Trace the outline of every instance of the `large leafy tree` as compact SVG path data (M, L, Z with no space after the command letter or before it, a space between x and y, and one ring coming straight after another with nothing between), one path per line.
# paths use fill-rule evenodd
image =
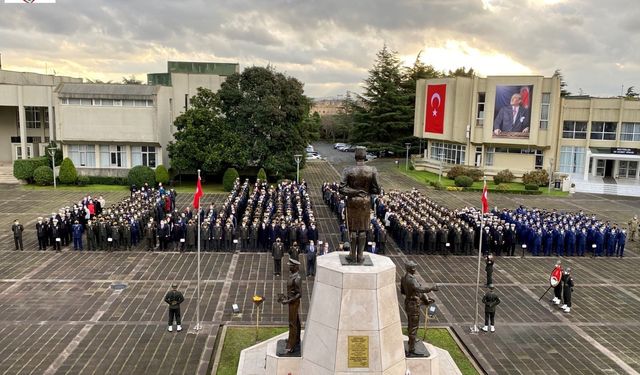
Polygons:
M364 91L360 98L361 104L355 112L355 127L353 135L355 141L381 142L410 135L413 129L412 119L413 103L409 104L406 91L402 89L403 76L400 61L396 52L388 49L386 45L378 52L374 66L369 72L369 76L364 83Z
M227 78L218 93L220 101L220 111L231 128L243 138L243 143L248 151L247 160L250 165L261 166L267 170L268 175L275 177L289 175L295 172L296 166L294 161L294 154L302 154L313 133L317 133L317 119L309 119L310 100L304 95L303 84L298 80L277 72L271 67L249 67L240 74L235 74Z
M245 142L240 133L236 131L221 114L219 108L219 100L216 94L207 89L199 88L197 95L191 98L191 107L176 119L175 124L177 130L174 136L175 140L168 145L168 151L173 167L179 171L188 172L194 172L199 169L208 174L219 174L229 167L234 166L243 167L247 165L248 153L244 146Z

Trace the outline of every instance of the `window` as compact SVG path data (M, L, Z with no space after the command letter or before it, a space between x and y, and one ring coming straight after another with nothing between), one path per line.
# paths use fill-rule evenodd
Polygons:
M541 113L540 118L540 129L547 129L548 127L550 111L550 93L542 93Z
M535 153L535 169L543 169L544 165L544 159L542 150L536 150Z
M482 165L482 148L481 146L477 146L476 148L475 155L475 166L477 167L481 167Z
M41 128L41 113L39 108L37 107L25 107L26 123L26 127L28 128L37 129Z
M114 103L113 99L102 99L101 101L101 105L104 106L113 106L114 104Z
M69 99L67 98L60 98L60 103L63 105L68 105L69 103Z
M485 113L485 97L486 97L484 92L479 92L478 95L477 111L476 126L481 127L482 127L484 123Z
M127 161L126 157L125 146L115 145L100 145L101 163L101 167L105 168L114 167L127 167Z
M635 179L638 171L638 162L636 161L619 161L618 176L618 178L626 178Z
M73 162L75 166L86 167L95 167L95 149L94 145L69 145L69 157Z
M585 147L561 146L560 167L559 171L565 173L584 173Z
M485 166L493 166L494 155L495 153L495 148L493 147L487 147L486 149Z
M465 164L465 158L466 146L457 144L437 142L431 142L431 158L437 160L441 160L446 163L453 164Z
M69 98L68 100L68 104L71 105L80 105L81 103L81 99L77 98Z
M586 139L587 122L577 121L564 121L563 126L563 138L578 139Z
M606 166L605 160L599 159L597 160L596 169L596 176L604 176L605 172L605 164Z
M640 123L622 123L621 136L621 141L640 141Z
M614 122L592 122L590 137L593 140L616 140L616 132L617 124Z
M142 165L154 168L156 167L156 148L153 146L132 146L131 150L132 154L132 166Z
M91 106L93 105L93 100L91 99L85 98L81 98L80 101L80 105Z

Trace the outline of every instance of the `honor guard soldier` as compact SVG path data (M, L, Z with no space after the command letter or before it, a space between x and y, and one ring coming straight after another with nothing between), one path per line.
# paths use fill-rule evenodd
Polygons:
M490 285L482 300L485 306L485 324L482 329L485 332L492 331L490 332L495 332L495 310L497 305L501 302L499 298L495 292L494 294L494 289L493 285Z
M173 331L173 325L174 319L177 325L176 330L178 332L182 331L181 322L181 317L180 304L184 301L184 297L182 293L177 290L178 284L174 282L171 286L172 290L168 292L165 296L164 301L169 305L168 310L169 314L168 327L168 331L171 332Z

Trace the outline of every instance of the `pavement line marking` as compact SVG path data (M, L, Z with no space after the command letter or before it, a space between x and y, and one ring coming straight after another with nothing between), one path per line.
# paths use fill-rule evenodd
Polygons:
M615 354L600 343L581 328L568 319L565 315L559 315L544 301L538 300L538 297L528 288L522 286L521 289L524 293L528 295L538 302L539 304L553 312L555 316L563 322L577 334L586 341L621 368L629 374L636 375L640 375L640 373L635 370ZM505 270L501 269L502 273L514 283L518 283L516 279Z
M58 257L53 256L38 266L33 269L28 273L21 278L17 280L14 284L4 289L1 294L5 294L11 292L28 279L35 275L44 269L50 266L50 264L54 262Z
M595 273L589 268L588 264L581 264L581 270L601 280L605 283L604 287L605 286L611 287L625 294L631 298L637 300L635 301L640 301L640 297L634 293L626 289L625 287L632 286L637 286L634 284L630 285L617 283L610 280L606 279ZM584 284L584 286L589 286L589 284ZM573 263L570 260L569 263Z
M215 313L214 312L213 322L221 322L224 314L224 310L228 297L236 267L240 256L240 252L234 252L229 267L224 284L220 293ZM208 328L208 335L205 344L205 348L202 353L196 374L206 374L210 361L218 330L214 330L213 328Z

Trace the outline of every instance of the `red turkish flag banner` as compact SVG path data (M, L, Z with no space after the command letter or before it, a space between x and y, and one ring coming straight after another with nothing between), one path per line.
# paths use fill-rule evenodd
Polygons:
M201 183L201 179L202 178L198 177L195 194L194 196L193 203L193 207L197 209L199 208L200 200L200 199L203 195L203 193Z
M482 213L488 213L489 211L488 194L486 182L485 180L484 184L481 201L482 203Z
M443 134L444 130L444 116L445 110L446 88L446 84L440 84L436 85L428 85L427 88L425 122L425 132L432 133Z

